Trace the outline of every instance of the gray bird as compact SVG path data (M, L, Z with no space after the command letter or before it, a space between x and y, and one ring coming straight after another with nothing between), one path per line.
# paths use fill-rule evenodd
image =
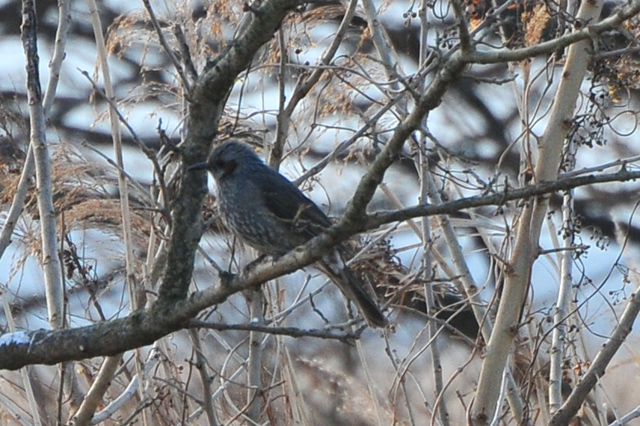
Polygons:
M320 234L331 225L329 218L289 180L264 163L248 145L234 140L229 140L219 145L212 153L207 162L191 166L189 170L207 169L215 179L221 216L228 227L236 237L263 254L280 256ZM344 248L339 246L337 250L318 261L318 266L340 289L347 298L355 303L370 326L383 327L388 323L377 304L365 290L365 285L345 263L343 257Z

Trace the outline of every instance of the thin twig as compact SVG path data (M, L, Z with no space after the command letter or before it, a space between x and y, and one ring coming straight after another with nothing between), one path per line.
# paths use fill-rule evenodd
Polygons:
M297 106L308 94L317 83L327 70L331 69L330 64L338 50L350 25L356 9L357 4L357 0L350 0L338 29L333 37L332 43L323 54L318 65L309 68L313 72L301 72L295 87L286 106L278 115L277 121L276 137L274 145L283 144L289 131L292 116ZM283 63L281 59L280 66L283 74ZM284 101L281 99L280 107L282 107Z
M200 374L203 390L203 397L202 408L205 412L209 421L209 426L215 426L219 424L214 408L212 398L212 390L211 385L213 378L211 377L207 367L208 362L204 354L197 330L191 328L189 331L189 335L193 345L197 362L196 366Z
M108 110L115 160L118 167L118 188L120 196L120 203L122 222L122 237L124 242L126 275L125 279L126 287L129 293L129 301L132 312L146 305L146 295L143 291L139 291L135 272L136 264L136 259L133 252L133 240L131 222L131 213L129 197L129 188L127 184L127 177L124 172L124 165L121 135L117 110L110 101ZM108 389L118 364L122 358L122 353L105 358L101 367L98 380L93 383L79 410L80 416L80 425L86 425L90 421ZM111 101L115 98L107 56L107 52L97 4L95 0L89 0L89 6L91 21L95 39L99 65L104 82L105 98Z
M68 31L71 22L70 15L70 0L61 0L58 4L59 6L58 15L58 24L56 32L53 55L49 65L50 71L50 76L44 96L43 105L45 116L48 116L54 101L60 74L62 63L65 57L65 49L68 36ZM20 179L17 187L0 235L0 259L9 244L13 231L22 212L28 189L29 182L35 171L35 166L32 146L29 145Z
M264 334L260 331L255 329L250 331L249 336L249 352L247 362L247 406L246 415L249 420L256 424L260 424L260 419L262 408L263 395L264 389L262 383L263 353L263 346ZM261 287L257 288L249 289L246 293L249 300L249 306L251 321L262 326L265 322L264 313L265 299L263 291Z
M286 65L288 58L288 51L284 31L281 27L278 32L278 42L280 58L278 72L278 113L276 119L276 136L270 148L268 163L270 167L278 170L284 154L284 145L286 141L292 112L288 110L285 113L286 91Z
M184 70L180 65L173 51L169 45L166 39L151 5L149 0L142 0L146 10L149 15L152 24L155 30L159 40L164 50L164 52L171 62L179 76L183 84L183 85L188 97L191 92L191 85L185 74Z
M630 295L627 300L627 304L609 339L604 344L590 365L586 373L582 376L581 380L573 390L562 406L551 419L550 424L552 426L566 425L575 415L595 385L604 374L607 366L624 342L631 331L632 327L640 312L640 287L636 284L636 292Z
M329 330L307 329L302 329L294 327L274 327L256 324L228 324L212 323L195 319L188 321L188 327L203 328L225 331L229 330L238 331L257 331L268 334L288 336L291 337L311 337L323 339L330 339L345 342L349 342L360 338L364 328L359 329L354 332L337 332Z
M176 37L181 56L187 72L192 81L197 81L198 77L198 73L192 60L190 49L182 28L179 24L175 23L172 28L175 37Z
M52 329L60 329L63 323L63 277L58 252L57 229L57 220L53 198L52 167L49 148L46 142L46 130L42 94L39 73L39 60L37 48L37 18L34 0L23 0L23 22L21 27L23 47L27 61L27 86L29 110L30 138L30 144L33 148L36 168L38 210L40 215L40 223L42 254L41 256L44 272L48 321Z
M160 190L165 207L169 205L169 198L164 176L164 171L159 163L156 155L153 150L148 147L137 135L137 133L129 123L128 121L120 111L113 98L109 96L99 88L87 72L83 70L79 70L83 76L88 79L92 86L93 90L103 98L109 105L112 112L117 115L118 119L127 129L136 144L145 155L152 165L159 183ZM124 167L118 163L118 170L123 171Z

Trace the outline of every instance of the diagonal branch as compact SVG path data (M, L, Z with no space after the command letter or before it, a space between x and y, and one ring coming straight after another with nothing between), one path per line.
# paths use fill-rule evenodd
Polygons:
M436 108L440 103L443 95L451 83L458 77L467 64L460 53L456 52L440 69L432 82L420 98L418 103L408 116L400 123L382 151L376 157L369 170L362 178L351 200L348 205L343 219L337 228L338 232L358 226L377 188L382 181L387 170L397 159L405 142L413 132L420 128L428 112Z
M571 421L578 411L587 397L601 377L605 374L605 370L614 356L625 341L632 329L634 323L640 312L640 297L637 291L630 295L624 311L610 338L603 344L601 349L578 384L558 411L553 416L549 424L552 426L566 425Z
M516 336L521 313L519 307L523 305L529 287L533 265L538 255L538 247L542 223L547 212L548 197L539 197L525 204L517 224L515 241L494 325L494 329L486 347L486 354L479 377L476 396L471 413L473 425L483 425L491 423L497 414L495 406L500 404L499 395L499 388L508 357ZM533 173L537 182L555 181L558 177L558 172L562 156L562 149L575 109L580 87L586 73L590 59L589 50L591 45L587 39L572 45L568 52L562 75L546 127L538 144L539 154ZM603 1L594 0L580 4L577 19L581 22L590 22L597 19L603 6Z

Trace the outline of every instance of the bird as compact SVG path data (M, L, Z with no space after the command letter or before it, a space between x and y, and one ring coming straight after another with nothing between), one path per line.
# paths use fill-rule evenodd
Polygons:
M279 257L308 241L328 229L332 224L327 215L295 185L279 172L265 164L249 145L234 139L230 139L218 145L212 152L206 162L193 165L188 170L207 170L215 179L220 214L228 229L241 241L264 255ZM365 289L365 284L345 262L346 248L339 244L334 251L323 257L317 262L317 267L335 283L348 300L353 301L369 326L383 328L387 325L387 320L374 300Z

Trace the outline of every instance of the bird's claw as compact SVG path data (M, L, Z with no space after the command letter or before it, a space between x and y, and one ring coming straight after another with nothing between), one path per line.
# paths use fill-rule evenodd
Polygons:
M219 273L219 277L222 284L223 285L227 285L232 281L236 274L226 271L220 271Z

